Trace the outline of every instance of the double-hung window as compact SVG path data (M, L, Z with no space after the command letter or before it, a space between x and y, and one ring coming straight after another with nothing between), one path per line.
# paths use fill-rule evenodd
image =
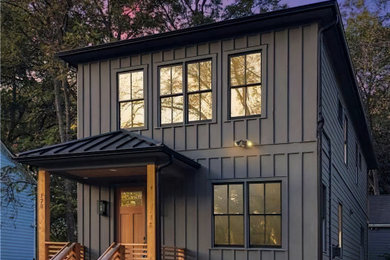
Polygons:
M214 246L259 247L281 247L281 182L250 182L248 183L214 184Z
M159 76L160 80L160 93L161 115L161 124L166 124L183 123L183 111L184 107L183 96L183 65L174 65L160 68L160 72Z
M223 184L219 185L214 185L214 221L215 243L216 246L244 246L244 203L243 184Z
M210 60L206 61L187 63L187 87L188 109L188 120L189 122L193 121L212 120L212 76L211 61Z
M261 65L262 59L261 52L256 52L252 53L229 56L229 75L230 97L230 118L257 115L261 115L261 104L262 78Z
M142 127L145 125L144 104L144 70L134 70L136 71L123 72L118 74L118 93L119 99L120 121L120 128L131 128Z
M161 125L177 124L187 122L203 121L212 119L212 60L203 60L201 61L192 61L173 65L163 66L159 68L160 111L160 121Z

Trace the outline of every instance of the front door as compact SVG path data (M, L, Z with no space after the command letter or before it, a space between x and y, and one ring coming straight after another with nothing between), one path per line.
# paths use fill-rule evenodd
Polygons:
M117 191L117 238L118 242L123 243L146 243L145 232L145 204L146 200L145 195L145 190L142 186L141 188L128 187L126 188L118 188Z

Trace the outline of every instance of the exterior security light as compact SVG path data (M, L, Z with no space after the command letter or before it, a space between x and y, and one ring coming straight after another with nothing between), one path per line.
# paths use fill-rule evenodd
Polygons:
M235 146L245 148L251 148L253 146L253 142L249 140L245 139L240 139L242 140L236 140L234 143Z

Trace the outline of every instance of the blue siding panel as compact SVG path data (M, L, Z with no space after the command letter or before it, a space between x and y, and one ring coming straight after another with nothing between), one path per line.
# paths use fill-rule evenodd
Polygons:
M3 197L1 199L0 222L0 259L15 260L28 260L35 259L35 246L36 242L35 227L35 210L34 187L29 187L16 194L16 198L18 202L16 205L8 205ZM1 154L1 163L0 167L1 169L6 166L12 166L15 164L7 157L7 152L2 149Z

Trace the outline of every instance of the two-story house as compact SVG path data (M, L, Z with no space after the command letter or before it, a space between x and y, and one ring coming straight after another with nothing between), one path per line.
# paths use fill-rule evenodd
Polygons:
M266 260L367 259L367 171L377 165L366 120L349 56L337 3L333 1L319 3L165 33L62 52L57 56L77 69L78 99L78 140L21 153L16 159L39 168L38 193L39 259L47 259L60 245L49 242L49 174L58 174L78 181L78 243L67 244L58 255L80 254L87 259L258 259Z

